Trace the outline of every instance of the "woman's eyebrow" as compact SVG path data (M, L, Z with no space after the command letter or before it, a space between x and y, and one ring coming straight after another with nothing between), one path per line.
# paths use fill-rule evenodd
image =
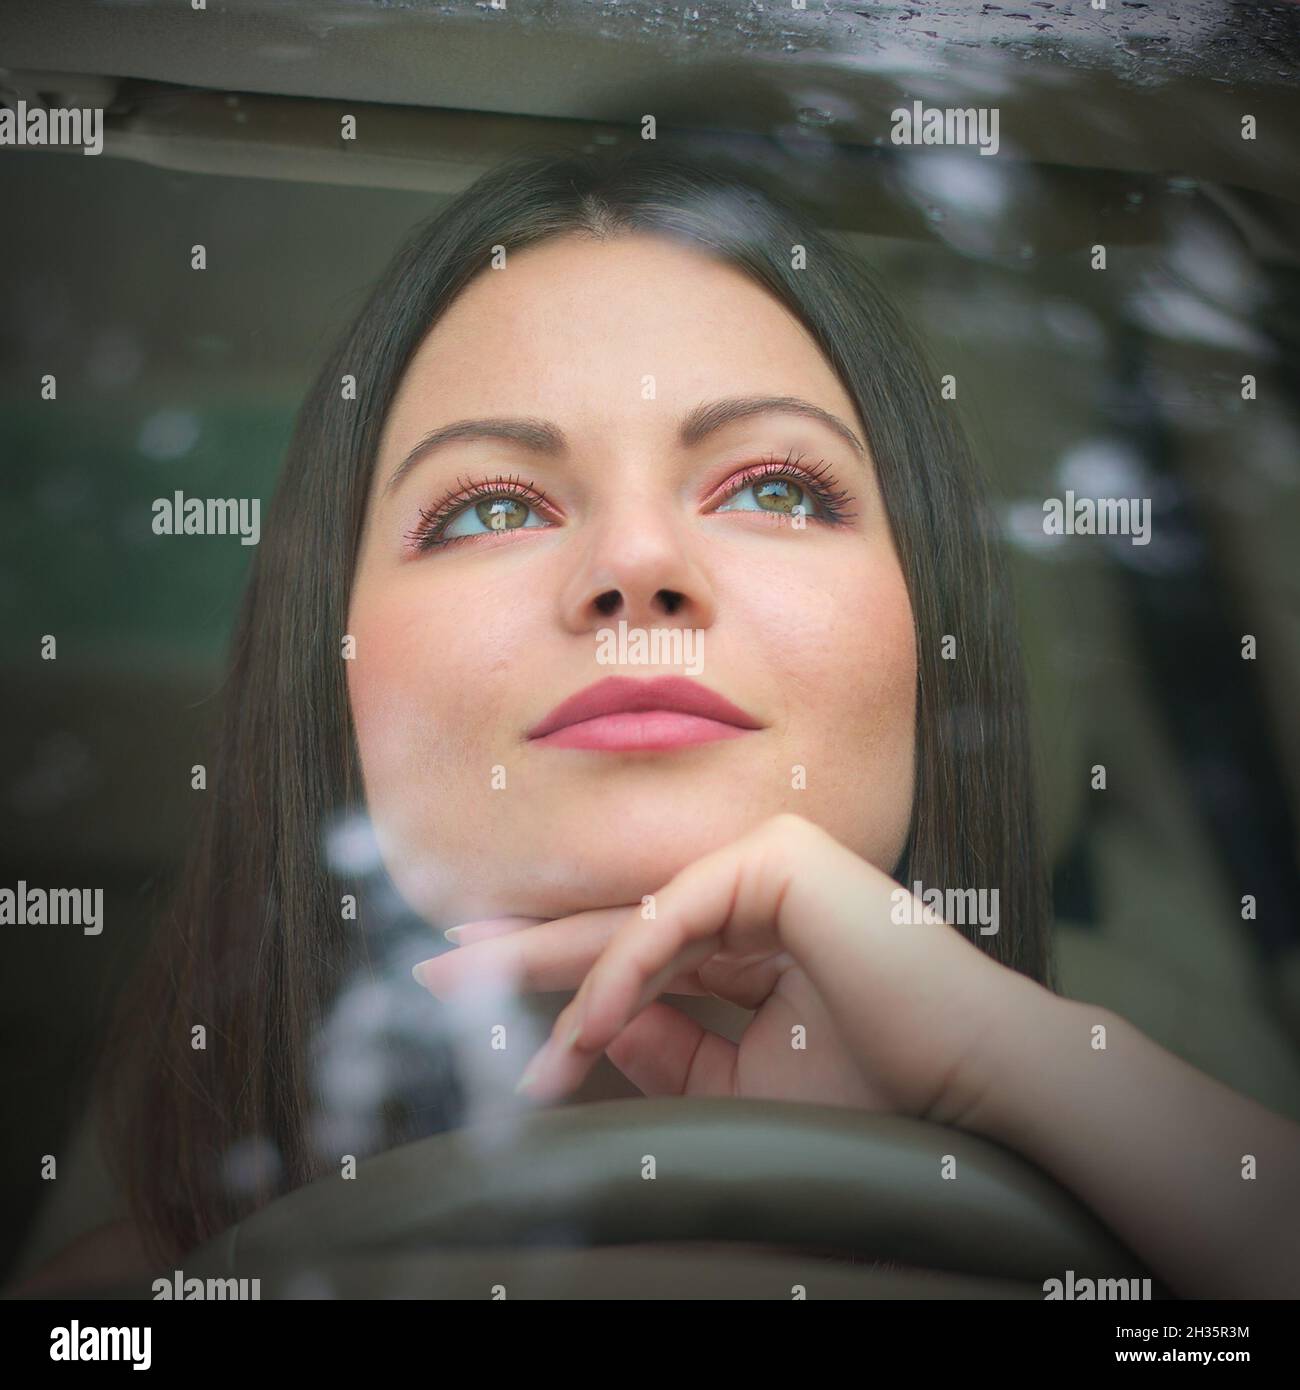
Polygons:
M747 396L722 399L696 407L683 420L680 432L681 443L687 447L696 445L709 435L729 424L758 414L773 413L797 414L818 421L840 435L854 450L862 461L866 462L867 450L855 431L831 412L797 397L781 396Z
M508 418L465 419L442 426L425 435L406 455L386 483L383 493L388 494L414 465L440 447L453 443L489 439L504 440L538 453L555 456L568 449L566 438L559 428L542 419ZM696 406L683 419L678 434L683 447L693 447L721 428L740 420L764 413L796 414L818 421L840 435L865 462L867 451L855 431L832 413L800 398L784 396L748 396L721 399Z
M557 455L565 451L567 444L562 431L545 421L519 418L486 418L457 421L438 428L423 437L407 454L390 477L384 489L386 495L414 465L437 449L450 443L486 439L504 440L541 454Z

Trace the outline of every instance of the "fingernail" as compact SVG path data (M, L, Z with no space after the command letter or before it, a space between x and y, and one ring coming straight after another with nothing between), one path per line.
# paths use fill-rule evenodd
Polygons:
M585 979L572 1001L570 1007L570 1015L574 1022L573 1032L565 1045L571 1047L578 1037L584 1025L588 1009L587 986Z
M526 1069L514 1089L516 1094L524 1093L538 1080L552 1054L570 1051L576 1044L581 1033L581 1024L574 1026L564 1037L562 1041L557 1043L554 1039L548 1041L536 1055Z
M411 974L416 983L426 988L428 987L423 974L424 968L429 962L425 960L412 967Z
M445 938L453 944L458 944L463 930L463 926L457 926L444 930L443 934Z

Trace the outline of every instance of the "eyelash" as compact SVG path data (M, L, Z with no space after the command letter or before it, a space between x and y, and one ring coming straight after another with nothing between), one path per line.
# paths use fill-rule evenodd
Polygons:
M435 548L451 546L462 540L474 540L474 536L444 537L440 534L463 510L481 500L504 496L515 497L532 507L546 511L555 511L548 499L538 488L514 475L476 482L458 478L457 487L432 509L420 509L418 524L407 536L413 547L421 552Z
M724 494L717 505L722 505L756 483L773 476L787 476L799 481L812 495L820 514L805 519L831 525L844 525L856 515L846 508L852 496L839 486L824 459L812 465L802 464L803 455L795 455L792 450L783 460L773 455L758 464L746 467L727 481Z
M442 533L463 510L481 500L503 496L516 497L528 505L544 511L555 511L542 490L514 475L476 482L458 478L456 488L431 509L420 509L418 523L406 537L418 552L451 546L462 540L474 540L475 536L444 537ZM846 508L851 494L839 487L824 460L812 465L802 464L803 457L792 452L783 459L773 455L734 474L723 486L717 505L721 506L756 483L773 476L787 476L797 480L812 494L819 514L806 519L830 525L844 525L856 515Z

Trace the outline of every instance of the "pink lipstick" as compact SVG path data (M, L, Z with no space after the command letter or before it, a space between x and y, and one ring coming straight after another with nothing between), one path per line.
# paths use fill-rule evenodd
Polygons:
M662 677L647 679L608 677L565 700L527 733L528 740L552 747L614 752L665 751L733 738L763 727L760 721L705 686L684 677Z

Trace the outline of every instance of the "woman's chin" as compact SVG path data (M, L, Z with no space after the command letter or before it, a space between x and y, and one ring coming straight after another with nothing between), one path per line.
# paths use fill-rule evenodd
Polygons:
M866 807L833 805L792 799L792 804L765 803L741 788L729 797L640 801L617 812L574 805L555 805L549 814L512 815L486 824L467 813L462 819L403 826L401 836L381 836L385 862L399 893L420 917L438 928L497 917L557 918L595 909L637 905L660 893L678 873L703 856L732 843L778 812L790 809L806 815L865 858L887 870L893 861L887 851L900 849L907 830L901 809L897 826L871 825ZM439 845L436 855L423 847ZM877 833L863 836L864 825Z
M642 904L643 899L660 893L677 874L709 852L735 842L759 822L738 804L712 811L704 806L676 805L654 815L641 814L574 829L570 835L549 834L544 851L530 856L533 868L523 886L529 901L546 906L534 915L556 916L603 907Z
M436 874L395 874L398 889L419 914L440 928L463 922L510 916L552 919L596 909L643 904L643 900L660 892L676 874L707 852L733 841L746 831L748 824L700 824L679 817L676 825L652 827L642 822L636 825L573 827L571 834L556 834L554 825L541 837L533 826L513 844L491 860L462 864L460 871L445 862Z
M650 854L643 845L623 858L613 845L597 858L588 853L552 858L536 865L534 871L507 891L499 882L463 902L466 909L474 902L493 905L490 911L474 915L529 916L553 919L591 910L639 904L656 894L699 854L678 844L658 855Z

